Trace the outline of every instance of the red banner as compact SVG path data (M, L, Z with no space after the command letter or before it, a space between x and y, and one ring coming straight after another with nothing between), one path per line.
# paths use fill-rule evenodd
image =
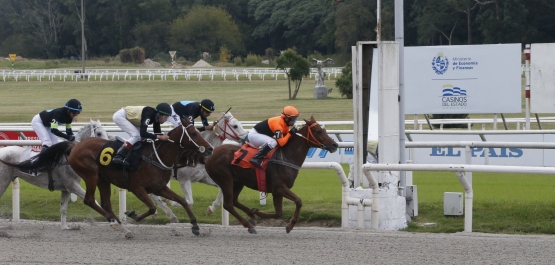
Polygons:
M18 132L0 132L0 140L24 140L19 134ZM35 132L23 132L23 136L24 134L27 139L25 140L39 140L39 139ZM37 146L32 146L32 150L39 153L42 147L41 145ZM5 146L0 146L0 148L3 147Z

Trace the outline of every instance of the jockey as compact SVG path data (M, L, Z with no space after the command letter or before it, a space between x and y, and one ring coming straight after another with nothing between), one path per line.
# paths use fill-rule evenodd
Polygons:
M49 147L57 143L58 143L58 136L69 141L74 141L75 137L72 130L72 125L73 119L77 117L82 110L82 104L76 99L71 99L65 103L64 107L49 110L45 110L34 116L31 122L32 127L41 142L42 146L41 153L45 151ZM36 170L18 170L24 173L28 174L32 176L37 176ZM65 124L65 133L61 132L57 126Z
M258 153L249 162L261 168L262 159L273 149L279 144L279 146L284 146L288 141L293 133L296 133L296 128L294 127L290 130L289 126L294 126L299 114L298 110L292 106L285 106L280 116L273 117L258 123L249 131L248 136L249 145L255 148L259 148Z
M194 124L194 119L200 116L202 121L203 127L198 128L199 131L212 130L214 126L210 126L207 119L215 109L214 103L209 99L205 99L200 102L188 101L182 101L172 104L172 114L168 120L176 127L181 125L181 118L185 119L188 118L191 123Z
M129 165L128 161L125 161L133 145L144 138L166 141L170 138L168 135L161 134L161 124L165 122L171 114L171 108L169 104L165 103L159 103L156 108L141 106L127 106L117 111L113 116L113 121L125 132L131 136L118 150L112 161L117 164ZM147 132L148 127L151 123L153 126L154 134Z
M54 144L58 143L58 137L64 138L69 141L74 141L75 137L73 133L71 124L74 118L78 116L82 110L82 104L76 99L71 99L65 103L65 107L58 108L51 110L45 110L34 116L31 123L33 129L36 133L42 144L42 151ZM65 123L65 133L61 132L57 127Z

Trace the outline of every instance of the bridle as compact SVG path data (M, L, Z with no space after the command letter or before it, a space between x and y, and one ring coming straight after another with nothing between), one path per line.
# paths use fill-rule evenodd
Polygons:
M317 122L308 126L308 130L307 137L304 136L299 133L297 133L297 135L307 140L307 142L311 143L317 146L319 146L319 148L324 149L325 145L323 144L319 141L316 138L313 134L311 128L319 124Z
M224 123L223 127L221 127L218 121L215 125L215 127L219 129L220 133L216 132L216 130L213 130L214 134L220 138L221 140L225 140L226 139L228 135L233 139L237 141L241 139L239 136L231 126L229 122L231 120L238 120L234 117L229 120L228 119L224 119ZM230 131L231 129L231 133L228 132L228 127Z
M197 149L200 153L204 153L205 152L205 148L204 146L200 146L192 139L187 131L187 128L193 126L193 124L186 125L188 126L181 125L182 129L182 134L180 138L179 145L180 143L180 148L182 149L186 148L181 143L185 135L187 135L189 141L193 143L197 148ZM153 146L154 153L156 156L162 168L163 168L167 170L171 170L173 168L173 164L172 166L166 166L161 159L158 154L158 152L156 147L154 143L155 141L149 139ZM168 141L172 142L173 143L174 141L170 139Z
M186 125L188 126L181 125L182 129L182 135L181 135L179 143L181 148L183 149L185 148L181 143L185 135L187 135L189 141L193 143L197 148L197 149L200 153L204 153L205 152L205 148L204 146L200 146L192 139L186 129L194 125L192 124Z

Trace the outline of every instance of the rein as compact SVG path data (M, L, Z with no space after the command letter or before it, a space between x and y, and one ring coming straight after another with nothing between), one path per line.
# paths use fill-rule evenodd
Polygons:
M158 167L166 170L170 170L173 168L174 164L170 166L165 165L159 156L157 148L155 145L155 140L149 139L146 141L151 143L153 147L153 152L155 155L158 161L155 161L147 157L142 156L142 159ZM184 149L185 148L181 143L186 134L189 140L189 141L193 143L197 148L198 152L204 153L205 149L205 147L204 146L200 146L192 139L187 131L188 126L189 127L194 125L190 124L186 126L181 125L182 129L182 134L180 138L179 145L180 143L180 148ZM174 142L171 139L167 141Z
M187 128L193 126L193 124L190 124L186 126L181 125L182 127L182 134L180 140L180 146L183 150L185 148L181 143L185 134L186 134L190 142L191 142L196 146L198 151L202 153L206 152L205 151L205 147L204 146L200 146L192 139L187 131Z
M297 135L307 140L307 142L309 142L318 146L323 149L323 147L325 147L322 143L315 138L310 128L314 127L315 126L319 124L316 122L309 126L308 133L307 137L304 136L299 133L297 133Z
M299 133L295 134L307 140L307 142L314 144L321 147L322 148L325 146L315 138L310 128L314 127L315 126L319 124L317 123L313 123L315 124L310 125L308 129L308 137L305 137ZM281 152L281 148L280 151L280 155L282 156L281 160L279 159L272 159L269 161L275 164L278 164L292 168L296 170L300 170L302 168L301 167L285 161Z
M216 130L213 130L214 134L220 138L221 140L225 140L226 139L228 135L233 139L239 142L240 138L235 131L229 124L229 120L225 119L223 129L219 124L219 123L216 124L216 128L218 128L221 132L222 133L217 133ZM233 134L227 132L228 127L230 129ZM234 119L236 118L231 118Z
M144 156L142 156L142 159L154 165L166 170L170 170L173 168L173 164L169 167L164 164L158 154L157 148L156 147L154 143L155 141L151 139L147 139L147 143L148 142L152 143L153 149L154 155L155 153L157 160L158 158L158 162Z

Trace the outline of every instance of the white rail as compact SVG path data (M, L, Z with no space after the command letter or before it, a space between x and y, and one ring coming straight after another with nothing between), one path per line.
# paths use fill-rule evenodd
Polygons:
M472 186L466 179L466 178L462 172L477 172L500 173L545 174L555 174L555 168L549 167L533 167L511 166L472 165L456 164L446 164L442 165L438 164L365 164L364 167L371 171L441 171L456 172L459 180L465 191L465 225L464 232L472 232L472 218L473 196Z
M242 80L277 80L281 75L281 79L287 79L283 70L272 68L190 68L188 69L88 69L84 74L77 70L59 69L51 70L47 69L37 70L4 70L0 71L0 75L3 82L10 81L52 81L76 81L80 80L91 81L115 81L120 80L124 81L141 80L171 80L175 81L180 79L188 81L193 80L201 81L202 79L213 81L215 77L219 79L228 80L233 80L237 81ZM337 78L341 73L342 67L327 67L325 71L329 80ZM308 78L313 79L318 69L312 67Z

